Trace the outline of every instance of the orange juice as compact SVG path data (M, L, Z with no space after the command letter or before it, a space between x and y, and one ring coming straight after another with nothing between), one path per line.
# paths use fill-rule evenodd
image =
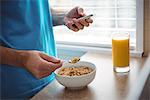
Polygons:
M116 36L115 38L115 35L112 39L112 52L113 64L114 68L117 68L121 70L121 68L123 68L128 67L128 71L129 71L129 35L128 37L126 36L124 37L120 35Z

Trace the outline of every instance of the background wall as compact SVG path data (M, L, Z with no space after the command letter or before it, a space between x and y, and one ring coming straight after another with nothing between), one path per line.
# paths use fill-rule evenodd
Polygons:
M150 53L150 0L144 0L144 55L148 55L146 54Z

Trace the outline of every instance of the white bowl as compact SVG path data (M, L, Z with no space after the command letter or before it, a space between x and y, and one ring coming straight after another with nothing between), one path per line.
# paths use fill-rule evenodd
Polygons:
M55 70L54 74L55 73L57 81L64 86L71 89L78 89L82 88L86 86L90 83L92 82L95 77L96 71L96 66L92 63L84 61L80 61L74 64L69 63L65 62L62 67L56 70ZM93 71L87 74L79 76L63 76L58 74L59 70L61 70L61 68L72 67L80 67L83 66L89 67L93 69Z

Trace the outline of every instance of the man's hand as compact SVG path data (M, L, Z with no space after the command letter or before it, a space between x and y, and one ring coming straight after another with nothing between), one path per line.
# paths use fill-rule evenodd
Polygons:
M41 78L45 77L49 75L58 68L60 68L62 65L62 61L51 56L49 56L45 54L38 51L26 51L28 52L26 56L25 64L24 65L27 70L32 73L35 77L40 79Z
M77 20L79 18L85 16L85 14L82 8L78 7L73 8L71 11L68 12L64 18L64 21L67 27L72 30L76 32L83 29L85 25L87 28L91 22L92 24L93 20L91 18L87 19L83 19Z

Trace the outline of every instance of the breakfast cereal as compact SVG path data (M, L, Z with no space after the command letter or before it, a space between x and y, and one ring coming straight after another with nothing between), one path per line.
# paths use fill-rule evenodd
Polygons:
M86 67L83 66L79 67L74 67L62 68L58 73L59 75L68 76L79 76L87 74L93 71L93 69L89 67Z

